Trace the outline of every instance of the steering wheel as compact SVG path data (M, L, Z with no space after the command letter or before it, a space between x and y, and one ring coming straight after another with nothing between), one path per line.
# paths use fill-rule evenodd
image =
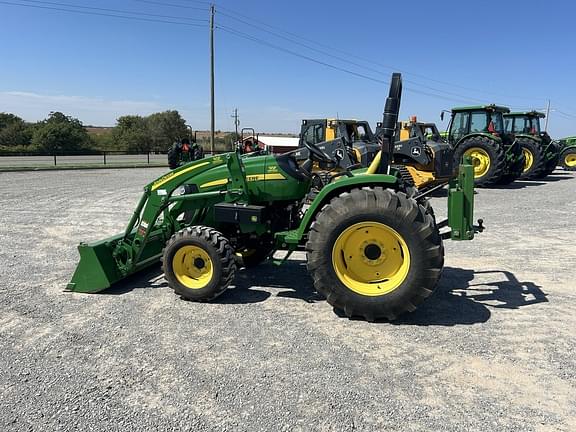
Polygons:
M310 154L315 156L318 162L332 163L333 164L337 162L325 152L319 148L319 147L314 144L309 143L303 139L303 143L305 147L309 150Z

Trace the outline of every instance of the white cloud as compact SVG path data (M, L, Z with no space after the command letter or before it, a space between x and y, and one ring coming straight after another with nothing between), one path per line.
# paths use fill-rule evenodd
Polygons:
M59 111L81 120L85 125L106 126L111 126L115 124L117 118L123 115L148 115L154 112L177 109L194 129L207 130L210 124L210 108L203 101L194 106L180 106L158 101L138 101L121 99L115 100L94 97L44 94L26 91L0 91L0 112L8 112L13 113L28 121L37 121L45 119L51 111ZM241 127L254 127L259 133L290 132L298 132L301 120L307 118L321 118L322 115L293 110L279 106L240 106ZM216 118L216 129L230 131L235 129L231 116L234 109L217 103Z
M122 100L110 100L102 98L95 98L82 96L52 95L21 91L5 91L0 93L0 111L15 113L28 121L35 121L45 119L51 111L59 111L78 118L86 124L103 125L113 125L117 117L128 114L136 114L145 115L164 109L158 102Z

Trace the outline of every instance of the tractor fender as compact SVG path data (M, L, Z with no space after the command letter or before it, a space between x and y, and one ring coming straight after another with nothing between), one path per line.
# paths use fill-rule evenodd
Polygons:
M477 133L473 133L466 135L457 142L455 146L456 147L462 143L462 142L475 137L484 137L490 139L499 143L500 144L502 143L502 139L493 135L489 133L481 132L475 132Z
M516 139L520 139L531 140L535 142L537 144L541 144L542 142L542 141L541 137L537 136L530 135L526 134L516 134Z
M381 186L396 189L398 185L398 179L396 176L383 174L358 174L351 177L342 177L322 188L306 212L298 228L294 234L290 236L290 242L299 243L306 233L314 220L318 212L335 197L344 192L349 191L355 188L364 187Z

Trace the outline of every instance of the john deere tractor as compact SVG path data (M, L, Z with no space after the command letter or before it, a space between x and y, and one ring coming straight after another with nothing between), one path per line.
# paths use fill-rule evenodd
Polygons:
M565 170L572 171L576 171L576 136L572 136L558 140L559 152L559 163Z
M202 147L197 143L196 132L193 133L191 128L188 126L189 136L181 139L171 145L167 152L168 166L169 164L170 169L174 169L192 161L198 160L204 158L204 152Z
M381 133L382 124L378 123L376 131L372 132L369 123L365 121L334 119L316 119L312 120L303 120L300 133L299 150L295 153L298 159L305 160L309 154L306 144L316 145L334 158L340 160L338 165L319 164L313 168L315 179L312 184L317 188L326 184L336 171L348 168L368 167L380 150L377 138ZM409 121L398 123L394 139L395 143L391 165L401 173L403 179L408 186L414 186L421 190L427 189L442 184L446 184L455 173L452 159L453 155L451 146L442 141L435 123L420 123L414 117Z
M553 142L547 132L541 132L540 125L540 119L546 116L542 113L534 111L528 112L517 112L504 114L506 132L515 135L517 142L521 147L524 155L524 166L520 178L525 179L536 179L543 178L552 173L558 164L559 158L559 146Z
M495 105L452 108L448 137L448 141L455 148L454 155L457 163L465 156L469 156L473 159L475 182L476 186L490 186L500 184L508 184L521 176L524 164L524 158L521 147L515 141L515 137L504 130L503 114L509 112L508 108Z
M176 293L185 299L202 302L210 301L223 294L234 279L239 266L253 266L277 251L285 251L284 262L292 251L306 250L308 271L317 291L324 295L329 303L350 317L359 316L371 321L382 318L393 319L414 309L433 293L440 277L444 259L443 239L471 240L480 228L473 226L473 172L471 164L463 164L449 188L448 219L438 223L425 195L415 194L404 186L399 172L390 166L402 88L400 74L393 74L389 96L386 101L380 137L374 137L380 145L380 151L368 167L343 170L310 201L312 170L315 164L338 164L339 160L326 153L319 145L305 142L310 156L299 164L293 152L280 155L241 155L238 151L192 162L176 169L149 183L124 232L103 240L79 246L80 261L67 290L78 292L98 292L161 260L166 280ZM185 221L182 215L186 210L194 213L190 221Z

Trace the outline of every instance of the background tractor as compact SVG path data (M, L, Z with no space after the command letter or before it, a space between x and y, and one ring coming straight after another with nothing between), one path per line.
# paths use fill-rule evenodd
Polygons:
M328 303L349 317L362 317L370 321L382 318L393 319L406 312L412 311L433 292L441 275L444 259L443 239L471 240L477 228L472 223L474 194L472 165L462 165L458 177L452 180L449 190L447 221L437 222L425 195L406 188L399 172L391 166L402 86L400 74L393 75L378 139L381 149L368 167L343 170L309 202L314 164L339 164L339 160L326 153L319 145L305 142L309 157L299 164L294 153L275 155L233 152L192 162L166 174L146 186L142 197L124 232L105 240L79 246L81 260L67 288L77 292L98 292L150 265L162 261L165 277L170 287L183 298L194 301L210 301L222 294L233 281L239 265L252 266L277 251L285 251L283 263L294 250L306 250L307 267L316 290L325 296ZM194 213L188 222L181 216L188 210Z
M196 132L192 133L192 128L188 127L189 135L172 144L168 150L167 154L168 164L170 169L174 169L187 163L204 158L204 153L203 149L197 142Z
M315 119L313 120L303 120L300 133L299 149L295 156L300 160L307 159L309 152L306 145L316 145L332 157L339 160L338 165L321 163L314 167L315 180L312 184L319 189L327 184L336 171L353 168L368 167L380 150L380 145L377 138L382 134L382 123L378 123L376 131L372 132L369 123L365 121L334 119ZM435 123L418 123L415 116L409 121L398 123L394 138L395 144L390 165L400 172L406 185L416 187L421 191L441 184L445 184L455 175L452 150L450 146L442 140Z
M524 166L520 178L525 179L530 179L543 178L552 173L558 164L559 156L559 146L553 142L547 132L541 132L540 125L540 119L546 116L542 113L534 111L528 112L517 112L504 114L506 132L515 135L517 142L521 147L524 155Z
M557 141L557 145L559 146L559 163L565 170L572 171L576 171L576 136L563 138Z
M448 142L455 148L454 155L457 163L465 156L469 156L473 159L475 182L477 186L489 186L499 184L508 184L521 176L524 164L524 158L520 146L516 143L513 135L505 132L503 118L503 114L509 112L508 108L495 105L452 108L450 124L448 131Z

